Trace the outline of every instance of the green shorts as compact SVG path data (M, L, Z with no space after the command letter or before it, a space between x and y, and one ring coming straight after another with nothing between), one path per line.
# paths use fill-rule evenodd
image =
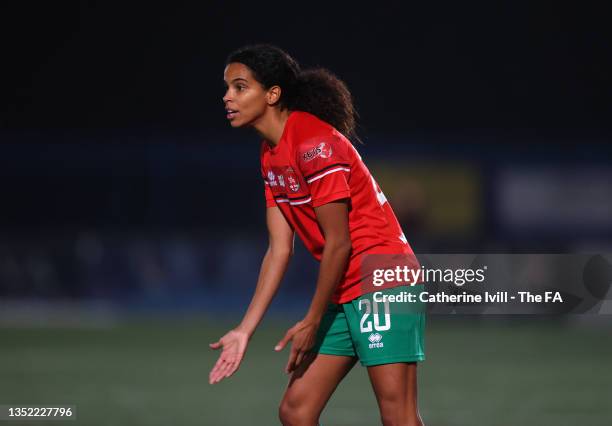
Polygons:
M363 295L343 304L329 304L317 334L316 342L311 351L323 354L351 356L357 356L364 367L399 362L413 362L425 360L424 343L425 311L419 304L412 304L407 301L381 301L382 295L398 295L402 293L417 293L422 286L418 285L413 287L401 286Z

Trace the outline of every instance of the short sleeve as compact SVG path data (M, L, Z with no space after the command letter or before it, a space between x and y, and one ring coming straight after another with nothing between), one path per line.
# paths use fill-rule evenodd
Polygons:
M297 163L311 193L313 207L317 207L336 200L350 197L350 189L348 181L350 174L350 161L348 153L348 141L334 131L322 137L312 138L298 145L297 156Z
M264 180L264 189L265 195L266 207L275 207L276 203L269 185L267 181Z
M265 159L264 161L265 151L265 141L262 141L260 153L260 169L261 175L264 185L264 192L266 207L272 207L276 206L276 202L274 198L273 194L268 181L264 172L264 167Z

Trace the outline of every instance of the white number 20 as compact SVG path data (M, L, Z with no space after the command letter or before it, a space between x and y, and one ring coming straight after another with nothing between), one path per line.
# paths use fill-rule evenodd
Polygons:
M391 326L391 321L389 305L389 301L385 299L384 304L384 314L385 318L384 325L380 325L378 306L378 302L372 302L368 299L363 299L359 301L359 310L361 311L362 307L362 303L365 307L365 311L360 320L360 330L362 333L373 332L372 321L367 321L368 316L373 312L374 322L374 330L381 331L389 330Z

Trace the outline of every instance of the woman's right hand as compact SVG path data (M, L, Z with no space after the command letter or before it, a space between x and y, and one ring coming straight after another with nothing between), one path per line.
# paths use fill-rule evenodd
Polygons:
M216 342L209 344L210 348L217 350L221 348L223 349L216 363L209 374L209 383L212 384L219 382L226 377L230 377L238 369L246 351L249 339L248 333L236 328L227 333Z

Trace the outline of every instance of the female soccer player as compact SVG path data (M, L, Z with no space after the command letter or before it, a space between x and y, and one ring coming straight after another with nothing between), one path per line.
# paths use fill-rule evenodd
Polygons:
M232 375L239 367L250 339L277 291L293 251L294 233L298 234L311 254L321 263L314 295L304 318L288 330L274 350L280 351L291 341L291 350L285 370L291 377L279 408L279 416L283 425L317 425L321 413L334 390L358 359L367 369L377 400L383 425L423 425L417 407L417 362L424 359L423 339L424 317L422 313L394 315L395 303L377 303L370 298L374 290L363 278L361 264L367 254L413 254L389 204L348 138L355 138L355 112L350 94L344 83L324 69L304 70L283 50L269 45L254 45L239 49L228 57L223 77L227 88L223 101L231 127L253 127L261 137L261 172L264 180L269 247L264 257L254 295L241 323L209 347L223 350L208 379L212 384ZM387 294L397 290L397 284L388 286L380 292Z

